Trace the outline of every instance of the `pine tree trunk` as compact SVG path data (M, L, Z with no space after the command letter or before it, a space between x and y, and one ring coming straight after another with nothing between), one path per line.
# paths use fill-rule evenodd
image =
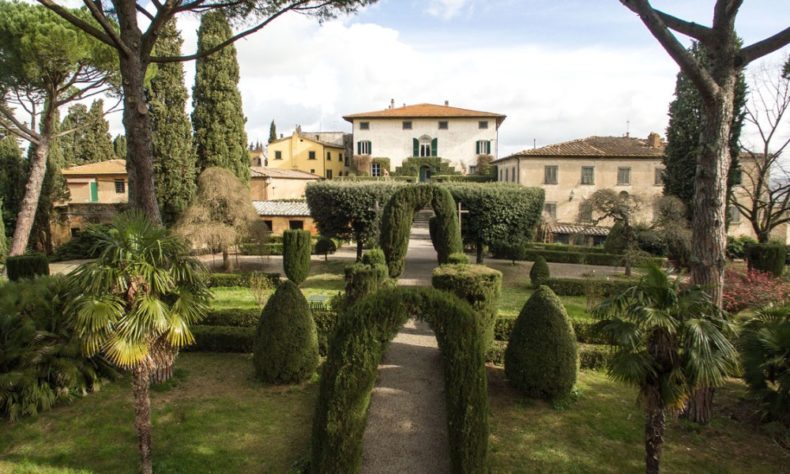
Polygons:
M123 101L124 105L123 120L127 142L127 153L126 157L129 188L129 206L140 210L154 223L161 224L161 218L157 202L154 184L154 174L151 130L149 122L148 105L144 91L144 79L148 63L147 56L142 53L142 36L137 23L136 3L132 1L115 1L121 36L133 54L120 54L120 67L122 78Z
M645 472L648 474L658 474L660 471L660 463L662 452L664 429L665 431L665 413L663 409L655 407L653 403L649 403L650 406L646 409L645 428Z
M148 369L143 367L134 370L132 381L134 400L135 422L135 426L138 436L138 443L140 458L140 472L143 474L152 474L152 433L149 390L149 374Z

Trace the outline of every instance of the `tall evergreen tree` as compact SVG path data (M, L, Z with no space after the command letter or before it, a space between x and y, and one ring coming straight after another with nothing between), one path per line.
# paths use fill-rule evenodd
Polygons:
M114 138L112 143L114 155L115 155L116 159L120 159L125 160L127 151L127 144L125 135L119 134Z
M71 133L66 135L59 140L64 162L67 166L73 166L104 161L115 158L114 151L108 124L104 117L103 100L94 100L89 110L84 104L76 104L70 107L66 116L60 126L61 130L75 130Z
M185 111L187 92L184 82L184 68L181 62L159 64L147 92L150 108L150 121L152 129L152 141L157 199L163 223L169 225L174 224L190 203L196 191L196 157L193 149L190 120ZM155 49L156 53L163 56L180 56L183 41L176 27L175 20L171 20L162 30Z
M199 173L208 167L218 166L228 169L246 183L249 179L249 157L247 149L247 137L244 129L245 121L238 84L239 80L239 68L236 56L235 46L229 45L218 52L197 60L195 82L193 93L193 111L192 118L198 167ZM220 11L212 11L203 15L198 33L198 54L211 48L232 37L232 31L224 14Z
M270 126L269 136L268 143L271 143L277 139L277 134L275 121L273 120L272 119Z
M701 133L703 126L703 102L698 90L686 74L680 72L677 76L674 100L669 104L669 122L667 130L667 145L663 159L665 167L664 184L664 194L676 196L684 202L693 202L697 157L701 151ZM729 144L732 161L728 183L728 189L732 187L732 181L738 169L739 139L745 116L746 84L743 74L740 74L735 90L733 122L730 133ZM695 42L689 50L697 60L703 63L707 63L705 50ZM694 206L688 206L689 213L693 212Z
M11 237L24 193L26 176L25 165L18 139L14 136L9 134L0 139L0 199L3 203L2 218L5 230Z

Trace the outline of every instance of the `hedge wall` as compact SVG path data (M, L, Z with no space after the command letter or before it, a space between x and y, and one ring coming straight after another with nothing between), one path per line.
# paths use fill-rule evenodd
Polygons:
M378 367L387 344L411 314L425 316L435 332L443 358L450 458L452 472L469 473L487 473L488 412L487 385L483 342L479 332L480 323L469 305L446 292L421 288L393 288L381 290L361 300L347 311L338 322L321 378L320 390L313 425L311 471L315 473L346 473L359 472L362 453L362 438L365 427L371 392L376 380Z
M46 255L39 253L33 253L24 255L7 257L5 264L6 264L7 277L11 281L17 281L26 278L34 278L38 276L50 275L49 264Z
M260 274L260 272L249 272L245 273L210 273L208 276L207 287L250 287L250 277L255 274ZM281 276L279 273L265 273L274 287L280 286Z
M638 279L615 279L593 278L549 278L542 283L550 287L558 296L586 296L590 290L601 296L606 297L612 296L621 293L627 289L638 284Z
M256 331L255 327L219 326L196 325L191 328L192 333L195 338L195 343L184 348L185 351L204 352L227 352L252 353Z
M764 272L769 272L778 277L782 275L784 271L786 255L786 245L769 243L767 244L752 244L745 246L745 254L749 267Z
M589 369L598 370L605 369L611 357L611 351L607 346L594 344L578 344L577 348L579 360L579 367L583 369ZM503 341L494 341L493 345L488 349L485 361L499 366L504 366L504 361L507 342Z
M587 321L571 320L571 324L574 330L577 342L581 343L596 344L607 344L606 338L596 333L595 328L595 323L591 321ZM495 341L500 341L507 342L509 339L515 324L516 318L499 318L495 321L494 330L494 335Z

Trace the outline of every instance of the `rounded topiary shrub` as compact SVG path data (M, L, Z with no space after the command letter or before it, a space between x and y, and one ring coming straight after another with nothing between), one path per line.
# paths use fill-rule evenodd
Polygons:
M625 229L622 221L616 221L611 228L607 237L603 244L606 253L617 254L622 254L626 249L627 244L626 240Z
M46 275L50 275L49 264L46 255L39 253L26 254L28 255L13 256L6 258L6 264L7 276L10 281L17 281L26 278L34 278L38 276Z
M388 278L388 270L386 265L380 264L369 265L362 263L355 263L344 268L345 280L345 303L352 304L361 298L378 290Z
M361 263L372 266L379 265L386 265L386 260L385 255L382 249L377 247L366 251L362 257Z
M451 254L448 258L448 263L451 264L467 264L469 263L469 259L465 254L460 252L458 252Z
M279 286L262 311L255 338L253 359L256 377L265 382L279 384L297 383L305 380L313 374L318 365L319 357L316 327L306 300L297 286L292 281L287 281Z
M337 251L337 245L335 241L327 237L321 236L316 243L315 250L316 254L324 255L326 261L328 258L328 254L332 254Z
M286 230L283 234L283 260L284 272L289 279L298 285L302 283L308 276L310 267L311 243L311 236L308 231L300 230Z
M535 259L529 274L530 279L532 286L536 288L542 284L550 278L550 273L548 265L544 257L539 254Z
M569 395L576 381L578 364L575 334L565 309L560 300L552 290L546 286L540 286L524 305L515 323L505 354L505 373L512 386L533 398L552 399L562 398Z

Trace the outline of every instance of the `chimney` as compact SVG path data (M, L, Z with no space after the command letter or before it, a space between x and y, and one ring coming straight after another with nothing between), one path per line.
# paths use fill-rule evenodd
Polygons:
M301 129L301 125L297 125L295 131L295 132L297 136L301 136L302 133Z
M654 132L652 132L648 135L647 142L648 146L652 148L657 148L661 147L662 143L662 142L661 138L659 134Z
M445 106L449 106L449 101L447 100L445 100L444 103Z
M390 104L389 109L394 109L395 104L394 99L395 98L392 98Z

